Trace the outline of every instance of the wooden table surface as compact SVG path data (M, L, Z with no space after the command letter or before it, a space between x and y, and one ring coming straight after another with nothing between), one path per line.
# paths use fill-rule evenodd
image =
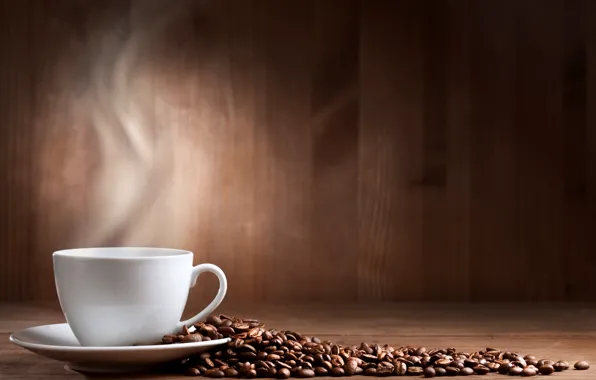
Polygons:
M293 306L224 306L217 311L231 315L258 318L270 327L289 329L346 344L355 344L362 341L403 345L434 347L452 347L468 351L483 349L488 346L500 349L534 354L540 358L563 359L572 363L578 360L587 360L596 366L596 305L588 304L552 304L548 305L510 304L431 304L319 305L310 304ZM84 379L83 375L65 369L61 363L36 355L9 342L9 333L23 328L43 324L65 322L57 306L23 304L0 305L0 380L23 379ZM596 368L585 371L572 370L553 374L552 379L586 379L595 377ZM135 375L126 378L186 379L180 375ZM487 375L485 379L506 378L500 375Z

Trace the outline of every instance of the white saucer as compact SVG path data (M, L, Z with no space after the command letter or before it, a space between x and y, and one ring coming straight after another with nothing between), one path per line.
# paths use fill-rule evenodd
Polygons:
M80 345L67 323L59 324L45 325L29 328L13 333L10 337L10 341L37 354L65 363L71 369L79 372L90 373L113 373L144 372L162 366L167 363L183 360L191 355L205 351L215 346L227 343L232 339L228 338L201 342L159 345L104 347L84 347Z

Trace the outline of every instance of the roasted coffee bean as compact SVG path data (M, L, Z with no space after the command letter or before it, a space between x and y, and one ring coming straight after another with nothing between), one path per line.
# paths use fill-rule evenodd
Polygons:
M395 366L395 370L396 375L401 376L405 375L407 372L407 366L405 363L401 362L398 362L394 364Z
M331 375L334 376L338 377L340 376L344 376L345 373L343 368L341 367L333 367L331 371Z
M188 367L185 372L185 375L190 376L199 376L201 375L201 371L199 369L192 367Z
M508 374L513 365L509 363L502 363L498 368L498 373L503 375Z
M269 375L269 368L267 367L260 367L256 369L257 377L268 377Z
M348 359L343 368L344 368L345 373L347 376L351 376L355 374L358 367L358 362L354 359Z
M488 367L491 372L497 372L501 364L493 362L489 362L486 366Z
M512 366L509 370L508 374L512 376L520 376L523 371L524 370L520 367L516 366Z
M185 343L200 342L203 340L201 335L199 334L190 334L185 336L181 339L181 343Z
M559 361L554 364L553 363L554 370L558 372L566 370L569 368L569 363L568 363L564 361Z
M459 368L460 370L464 368L464 363L460 360L454 360L450 365L450 366Z
M308 369L304 368L297 372L296 373L296 377L300 377L304 378L309 377L315 377L315 371L311 370L313 369Z
M291 373L289 369L287 368L282 368L277 371L277 378L282 379L286 379L290 377Z
M537 366L538 362L536 359L526 359L527 366L528 365L532 365Z
M236 369L232 368L228 368L224 370L225 377L237 377L239 373L238 372Z
M316 376L325 376L329 373L327 368L318 366L319 367L315 367L314 371Z
M473 369L469 367L464 367L460 372L460 376L466 376L473 375L474 373Z
M526 367L528 368L523 369L522 372L522 376L528 376L528 377L532 376L536 376L537 372L534 368Z
M207 371L203 374L207 377L216 378L221 378L225 376L224 372L218 369L211 369Z
M479 365L473 368L473 372L479 375L485 375L489 373L490 371L491 370L487 367L482 365Z
M256 370L252 369L250 370L244 375L248 378L256 378L257 376L257 374Z
M378 370L374 367L368 367L364 372L365 375L370 376L375 376L377 371Z
M554 366L549 364L545 364L539 367L539 372L544 375L549 375L554 372L555 372Z
M424 369L423 373L424 377L429 378L435 377L436 373L435 369L432 367L428 367Z
M435 366L446 367L450 365L452 361L448 359L443 358L438 360L433 364L437 365Z
M409 376L420 376L423 372L423 368L421 367L409 367L407 370L406 374Z
M456 367L449 366L445 368L447 377L448 376L455 376L459 375L460 371L461 371L460 369Z
M435 372L437 377L442 376L446 376L447 373L445 368L441 367L435 367Z
M551 360L543 359L541 361L540 359L536 365L539 367L540 367L544 365L551 365L555 363Z
M227 326L221 326L219 327L218 327L217 331L225 337L229 337L235 334L235 330L231 327Z
M574 368L577 370L586 370L590 367L588 362L586 361L579 361L574 364Z

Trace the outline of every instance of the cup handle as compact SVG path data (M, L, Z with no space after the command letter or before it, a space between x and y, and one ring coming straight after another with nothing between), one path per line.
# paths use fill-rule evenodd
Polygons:
M194 287L200 274L206 272L210 272L216 275L219 281L219 289L214 299L208 305L206 308L194 316L186 320L179 322L176 330L180 330L184 326L190 327L196 323L203 320L217 308L223 300L227 291L227 280L223 271L216 265L204 263L193 267L192 271L190 288Z

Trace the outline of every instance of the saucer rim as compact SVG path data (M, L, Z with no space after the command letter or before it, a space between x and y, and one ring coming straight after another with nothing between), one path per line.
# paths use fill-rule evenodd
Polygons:
M233 340L230 337L214 340L198 342L182 343L177 344L151 345L125 346L63 346L28 342L18 339L16 335L30 329L49 326L68 325L68 323L58 323L56 324L46 324L37 326L33 326L13 332L9 337L9 341L19 346L27 349L48 350L67 352L71 352L75 351L79 352L83 351L90 352L128 351L171 350L185 348L213 346L220 345L228 343Z

